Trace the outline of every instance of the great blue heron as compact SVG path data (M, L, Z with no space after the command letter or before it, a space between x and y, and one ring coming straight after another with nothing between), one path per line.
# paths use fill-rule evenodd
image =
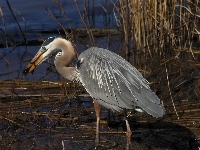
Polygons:
M155 117L162 117L165 111L164 107L160 104L160 100L151 90L146 79L144 79L140 72L128 62L124 59L118 55L108 50L102 48L92 47L88 49L81 53L78 59L76 67L69 67L69 64L76 58L76 54L72 45L71 42L59 37L58 38L52 37L46 40L42 45L38 52L28 65L27 67L23 72L24 75L29 74L28 73L33 71L35 67L45 60L55 51L62 50L62 51L57 53L54 61L56 68L60 75L69 80L73 81L77 81L81 83L85 88L92 98L95 99L94 104L97 118L95 146L98 146L99 142L99 133L100 111L101 107L98 103L105 107L114 111L120 111L124 109L129 109L140 108L145 111L149 114ZM127 134L127 148L128 150L131 142L131 134L132 134L127 118L125 118L127 129L126 136Z

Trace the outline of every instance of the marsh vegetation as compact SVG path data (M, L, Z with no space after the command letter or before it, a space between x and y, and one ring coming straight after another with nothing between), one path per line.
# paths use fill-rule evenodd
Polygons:
M73 5L78 13L77 19L82 23L77 29L70 19L71 15L61 1L55 0L54 5L60 13L60 16L56 16L52 9L46 8L46 12L58 26L57 28L37 32L42 37L30 38L28 31L21 25L11 2L7 0L6 6L15 19L22 40L18 41L15 37L9 35L4 9L0 5L1 24L1 48L6 53L0 53L1 66L0 97L0 149L83 149L94 149L95 127L95 115L92 100L81 85L69 82L59 76L53 64L53 58L48 61L43 67L27 78L22 78L21 73L27 63L32 57L33 51L29 52L29 48L37 48L46 37L55 35L64 37L72 41L78 53L92 46L96 46L106 48L115 52L123 57L137 68L150 83L151 89L158 95L166 109L166 114L163 119L156 119L144 113L138 113L130 110L129 117L133 131L132 144L133 149L198 149L200 137L200 49L199 40L200 42L200 1L170 0L164 0L160 1L154 0L118 0L110 2L106 0L100 6L104 26L98 27L97 22L98 15L95 4L95 0L73 1ZM102 143L102 149L123 149L126 143L125 132L125 124L123 121L123 114L110 112L104 108L102 111L101 129ZM16 51L19 46L23 47L23 52L17 62L20 69L7 69L17 64L14 58ZM14 78L12 74L17 74ZM8 58L11 54L12 58Z

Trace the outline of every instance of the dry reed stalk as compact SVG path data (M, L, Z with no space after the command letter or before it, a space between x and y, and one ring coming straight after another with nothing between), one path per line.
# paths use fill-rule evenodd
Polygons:
M2 21L4 30L5 40L5 44L7 48L8 46L7 42L8 44L7 38L6 27L4 17L2 8L0 6L0 14Z
M166 45L171 46L174 40L174 34L171 32L173 23L173 18L175 6L175 1L169 1L165 0L163 1L151 0L147 1L141 0L128 0L129 20L126 20L127 13L126 8L127 10L127 0L119 1L120 6L118 9L121 19L122 20L121 25L123 28L125 42L127 37L131 39L128 44L130 49L134 49L134 56L132 56L134 60L135 65L141 68L146 68L146 62L150 59L155 58L158 60L157 64L159 61L159 57L163 55L162 52ZM128 23L128 29L126 28Z
M90 27L88 23L89 21L87 20L86 19L87 23L85 22L83 17L80 11L79 4L78 6L77 0L74 0L74 2L78 11L81 21L82 19L82 23L83 23L85 28L86 28L88 35L90 39L90 41L93 47L96 45L95 42L94 36L93 35L91 31L90 32ZM84 6L84 10L88 9ZM84 12L86 13L87 11Z
M200 10L198 6L200 2L196 1L187 1L165 0L161 1L153 0L120 0L115 6L117 11L119 14L119 27L120 25L123 32L124 42L128 44L131 56L130 62L134 64L139 70L143 70L142 73L149 76L150 78L154 76L154 83L159 91L163 91L160 95L161 99L168 103L163 104L169 105L168 99L171 99L171 103L172 103L176 112L175 106L178 101L188 100L189 101L198 99L198 93L200 92L198 84L198 77L197 73L199 68L199 46L198 41L200 38L198 23L199 23L199 14ZM190 71L196 74L191 76ZM127 11L129 16L127 21ZM194 82L194 85L190 84Z
M130 16L128 21L126 21L126 1L119 1L120 6L118 9L121 19L121 26L123 27L124 35L125 40L127 36L131 39L128 45L131 45L130 49L137 49L137 53L133 53L138 55L138 56L154 58L152 55L158 55L158 57L163 57L169 50L170 47L172 49L177 47L182 48L188 48L193 56L191 49L194 44L191 40L191 38L198 34L198 28L197 21L191 22L187 20L190 18L195 20L200 16L196 12L200 11L199 10L196 3L191 3L188 7L184 6L183 0L178 3L174 0L168 1L161 1L163 2L153 0L149 1L128 1L129 11L129 16ZM127 33L127 23L129 23L129 29ZM176 31L181 30L181 35ZM133 59L138 59L135 55ZM142 67L140 62L139 67ZM145 60L147 61L150 59L148 58ZM147 56L141 56L145 54ZM135 64L136 66L139 64Z
M10 11L18 26L24 39L24 41L27 41L26 37L17 19L13 12L12 8L8 0L6 0L8 7Z

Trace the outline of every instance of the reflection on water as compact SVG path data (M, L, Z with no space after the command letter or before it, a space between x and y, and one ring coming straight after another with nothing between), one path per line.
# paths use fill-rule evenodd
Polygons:
M30 41L34 40L45 39L51 36L60 36L60 29L64 28L69 29L71 25L73 29L82 28L84 27L81 20L76 7L75 1L58 1L65 11L65 13L60 9L58 5L55 1L48 0L38 1L40 0L32 1L22 0L16 1L12 0L6 1L6 0L0 2L1 13L2 19L0 23L0 69L1 67L0 78L1 80L21 78L21 73L23 69L27 64L27 61L33 57L38 49L38 46L30 46ZM107 18L109 18L109 27L115 26L115 19L113 19L113 7L112 3L105 0L93 0L88 2L80 1L77 3L79 7L81 14L85 15L84 13L84 9L87 8L87 15L91 28L103 28L108 27ZM46 71L47 65L43 64L40 68L44 71L36 70L35 76L29 76L24 79L36 79L34 80L43 79L49 79L56 80L58 77L54 73ZM27 46L18 46L19 42L25 42L26 37ZM62 27L55 21L54 16L62 26ZM12 46L7 48L7 45ZM105 8L107 10L105 13ZM10 8L7 6L10 5Z
M0 44L5 43L5 39L9 42L13 41L15 42L24 40L21 32L23 31L28 41L42 37L44 38L50 35L45 36L45 34L40 33L44 31L49 31L61 29L61 28L58 24L49 13L49 10L55 18L62 24L62 26L68 29L70 28L65 15L59 8L56 2L49 0L45 0L41 1L37 0L33 1L21 0L16 1L14 0L9 0L10 5L13 12L17 20L18 24L16 22L10 10L6 1L1 1L0 6L2 10L3 24L1 21L0 26L1 30L0 35ZM91 28L104 28L108 24L105 15L110 16L109 21L109 26L111 27L115 24L115 20L113 17L113 7L112 2L108 2L107 0L93 0L86 3L83 1L79 1L78 4L81 14L85 15L84 14L84 4L87 8L87 14ZM79 28L83 28L83 25L79 15L74 1L59 1L61 6L62 6L66 13L69 21L73 29ZM18 23L21 27L19 29ZM105 13L105 8L107 10Z

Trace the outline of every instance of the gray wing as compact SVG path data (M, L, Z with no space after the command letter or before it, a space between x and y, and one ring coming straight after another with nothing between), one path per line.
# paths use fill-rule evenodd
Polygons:
M132 109L136 107L140 107L148 113L155 117L162 117L164 114L164 108L160 105L160 101L158 97L153 93L148 85L148 81L145 79L143 77L138 70L120 56L114 53L104 49L100 48L93 47L83 52L79 57L79 62L77 66L79 73L79 79L82 83L86 89L89 94L99 102L103 106L113 110L120 111L124 108L128 109Z

